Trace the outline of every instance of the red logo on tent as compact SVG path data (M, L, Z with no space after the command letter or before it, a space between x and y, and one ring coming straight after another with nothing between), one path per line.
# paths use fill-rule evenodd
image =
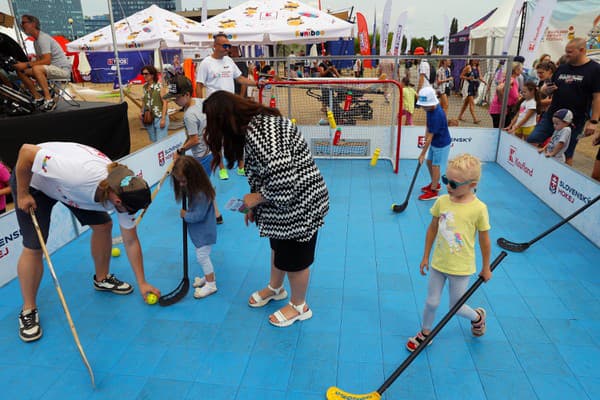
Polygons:
M164 151L160 151L158 154L159 167L160 166L164 166L165 162L165 158Z
M418 148L423 148L425 144L426 140L426 137L424 136L418 136L418 140L417 145Z

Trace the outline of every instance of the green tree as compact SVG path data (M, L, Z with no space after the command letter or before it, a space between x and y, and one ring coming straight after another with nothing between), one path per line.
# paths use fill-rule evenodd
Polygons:
M458 32L458 22L457 18L453 18L451 22L450 31L450 35L452 35Z

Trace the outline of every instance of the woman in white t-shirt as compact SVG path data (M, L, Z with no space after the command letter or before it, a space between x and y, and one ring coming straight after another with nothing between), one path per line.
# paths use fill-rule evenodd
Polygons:
M523 91L523 98L519 106L519 112L513 119L510 124L505 130L513 134L522 139L526 139L536 126L537 120L537 116L541 109L541 101L539 92L536 84L532 81L529 81L524 84Z

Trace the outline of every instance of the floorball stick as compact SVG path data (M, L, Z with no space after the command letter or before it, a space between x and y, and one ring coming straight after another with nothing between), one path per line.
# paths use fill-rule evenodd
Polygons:
M600 199L600 195L589 202L564 219L563 220L544 232L528 242L524 243L518 243L512 242L504 238L500 238L497 240L497 244L504 249L513 252L522 252L528 249L532 245L557 229L584 211L591 206Z
M31 217L41 246L54 282L56 290L62 305L69 324L69 326L83 361L86 366L90 376L92 385L95 389L95 381L94 374L81 344L73 321L59 282L52 263L40 228L33 207L30 210Z
M382 394L386 391L401 374L426 347L441 330L466 302L470 297L479 287L484 281L480 276L463 295L435 327L425 339L405 360L379 388L373 392L365 394L352 394L344 391L336 387L330 387L326 394L327 400L376 400L380 399ZM495 259L490 266L492 272L508 254L503 250Z
M184 218L182 219L183 233L183 278L177 287L169 293L160 297L159 300L159 305L164 306L168 306L176 303L185 297L189 290L188 261L188 251L187 228L187 224ZM182 200L182 205L183 211L187 209L186 195L184 193Z
M174 161L172 161L167 168L151 195L151 200L153 201L157 195L166 179L171 173L174 166ZM148 209L150 205L143 209L139 216L137 217L135 222L136 226L139 224ZM123 243L123 240L122 236L117 236L112 239L112 245Z
M419 163L418 163L417 167L414 173L405 201L401 204L400 205L392 204L392 211L399 213L403 212L406 208L408 204L409 200L411 194L417 177L421 166L423 164Z

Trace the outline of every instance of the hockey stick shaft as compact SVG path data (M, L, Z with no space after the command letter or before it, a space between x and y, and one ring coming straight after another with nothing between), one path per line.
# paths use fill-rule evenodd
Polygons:
M402 212L407 207L409 200L411 194L417 177L422 164L418 163L417 167L414 173L404 202L400 205L394 205L393 207L393 211L396 212Z
M592 200L558 223L527 243L530 245L540 240L577 216L590 207L596 202L600 199L600 194Z
M600 199L600 194L593 199L589 202L564 219L533 239L526 243L516 243L508 241L504 239L505 242L507 242L507 246L514 247L522 247L524 250L551 233L577 216L590 207ZM497 242L500 243L502 238Z
M377 391L379 394L383 394L389 387L412 362L427 346L433 339L450 320L466 302L484 281L480 276L463 295L443 318L433 329L420 344L392 374L381 386ZM490 265L490 270L493 271L507 255L503 250Z
M183 255L183 277L178 286L174 290L167 294L160 297L159 300L159 305L164 306L168 306L176 303L182 299L186 295L189 290L188 261L188 255L187 224L184 218L182 218ZM184 194L182 198L182 206L183 210L187 210L187 203L186 194Z
M174 166L174 161L171 161L165 172L159 181L157 185L153 191L151 195L151 201L154 201L157 195L168 176L170 175ZM135 222L136 226L140 223L143 217L147 211L150 205L143 209L139 216L137 217ZM112 245L122 243L122 236L119 236L112 239Z
M30 214L43 252L45 257L60 300L69 324L70 329L74 338L76 344L84 363L85 364L90 376L92 385L95 389L95 381L94 374L84 351L80 341L73 321L59 282L46 246L38 221L33 208L30 208Z

